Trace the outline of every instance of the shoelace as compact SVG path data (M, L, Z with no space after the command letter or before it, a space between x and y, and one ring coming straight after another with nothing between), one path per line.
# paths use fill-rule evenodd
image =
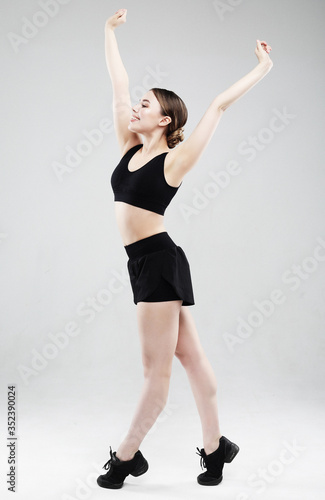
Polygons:
M204 458L204 456L198 447L197 446L198 454L196 451L196 455L197 454L201 457L200 460L200 465L203 471L203 468L207 468L206 465Z
M105 464L103 467L106 471L107 470L110 468L111 464L115 459L113 455L112 449L110 445L110 458Z

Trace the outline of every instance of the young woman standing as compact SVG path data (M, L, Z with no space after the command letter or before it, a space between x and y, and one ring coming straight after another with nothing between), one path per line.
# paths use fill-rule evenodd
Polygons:
M206 470L196 478L201 485L215 485L221 482L224 463L230 463L239 451L239 447L220 434L216 393L217 387L215 376L200 342L196 327L188 306L193 305L194 301L189 264L183 250L169 237L164 225L164 212L180 186L186 174L192 169L209 143L226 109L246 93L269 72L273 64L269 56L271 48L266 42L257 41L255 51L259 63L253 70L215 98L188 139L184 141L183 128L187 120L187 109L183 101L172 91L154 88L147 92L137 104L132 107L130 98L128 76L120 56L114 30L126 21L127 9L121 9L107 20L105 27L105 45L107 65L113 88L113 107L115 128L122 158L113 173L111 181L114 194L116 218L127 255L130 278L137 310L137 315L144 371L144 382L142 394L126 437L114 453L110 449L110 458L104 467L108 472L98 477L98 485L107 488L121 488L127 475L139 476L148 470L148 463L139 450L140 445L166 404L174 354L180 360L188 376L201 420L204 448L198 450Z

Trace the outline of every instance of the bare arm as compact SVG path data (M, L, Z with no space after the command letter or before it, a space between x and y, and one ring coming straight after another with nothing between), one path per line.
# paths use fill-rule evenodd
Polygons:
M270 53L271 47L267 46L266 42L259 42L257 39L257 45L255 52L259 60L258 65L250 72L225 91L218 95L216 99L219 108L223 111L227 109L232 104L244 95L258 83L272 68L273 64L268 54Z
M128 75L121 58L115 34L115 29L126 22L127 9L120 9L106 21L105 30L105 49L106 63L112 84L113 92L113 109L115 130L122 155L134 145L141 143L141 138L136 134L128 130L128 126L131 114L131 100L129 90L129 80Z
M257 39L257 44L255 53L258 58L259 62L255 68L226 90L218 95L212 102L204 115L188 139L181 144L173 151L169 153L169 162L173 173L172 177L174 183L179 183L187 172L194 166L210 141L216 129L225 110L244 95L258 83L271 69L273 64L268 54L271 49L265 42L260 43Z

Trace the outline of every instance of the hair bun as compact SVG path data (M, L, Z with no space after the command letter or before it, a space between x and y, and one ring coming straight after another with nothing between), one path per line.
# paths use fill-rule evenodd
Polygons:
M151 91L153 92L159 103L161 108L161 115L170 117L171 120L165 128L165 135L168 147L173 148L180 142L184 141L183 128L187 121L188 113L186 106L182 99L172 91L166 89L156 88L152 88Z
M182 128L178 128L167 136L167 144L169 148L174 148L176 145L184 140L184 129Z

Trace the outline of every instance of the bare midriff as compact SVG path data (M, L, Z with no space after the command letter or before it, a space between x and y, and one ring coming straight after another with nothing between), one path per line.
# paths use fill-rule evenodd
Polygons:
M125 246L158 233L166 231L164 224L164 216L123 202L115 202L115 210L117 222L124 246Z

